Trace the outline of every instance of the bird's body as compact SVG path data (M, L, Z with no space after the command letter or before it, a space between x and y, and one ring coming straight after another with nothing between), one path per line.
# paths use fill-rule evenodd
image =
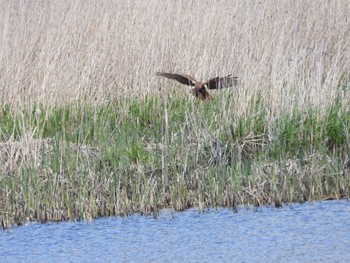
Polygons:
M158 76L162 76L167 78L176 80L182 84L191 86L195 86L192 90L192 94L197 98L201 100L210 100L211 98L210 94L208 93L207 88L210 89L219 89L237 85L238 83L238 78L236 77L232 77L232 75L230 75L223 77L217 77L207 80L209 81L203 82L198 81L193 77L188 75L180 74L176 74L161 72L157 72L156 75Z
M193 95L197 98L201 100L210 100L211 98L210 94L207 91L205 85L205 83L201 82L196 82L195 86L192 90L192 95Z

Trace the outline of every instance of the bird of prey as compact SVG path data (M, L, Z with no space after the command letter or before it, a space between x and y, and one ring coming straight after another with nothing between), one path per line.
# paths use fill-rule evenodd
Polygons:
M208 93L207 89L219 89L238 85L238 77L233 77L230 75L223 77L218 77L212 78L205 82L201 82L197 81L194 77L187 75L181 74L177 74L161 72L157 72L156 75L176 80L182 84L193 86L192 93L195 97L201 100L210 100L211 98L210 94Z

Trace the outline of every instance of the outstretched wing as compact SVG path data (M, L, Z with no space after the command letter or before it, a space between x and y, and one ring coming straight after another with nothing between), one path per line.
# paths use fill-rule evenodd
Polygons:
M205 83L204 84L210 89L219 89L226 88L232 86L236 86L239 84L238 77L232 77L232 75L227 75L229 76L221 77L216 77L209 80Z
M161 72L157 72L156 75L158 76L162 76L167 78L176 80L181 83L187 85L191 86L195 86L196 80L191 76L180 74L176 74Z

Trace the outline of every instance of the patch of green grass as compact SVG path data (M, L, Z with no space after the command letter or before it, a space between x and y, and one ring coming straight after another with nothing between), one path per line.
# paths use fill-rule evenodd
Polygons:
M305 113L297 109L271 122L267 117L267 106L258 98L250 102L249 111L242 116L220 105L231 102L216 98L207 104L184 97L170 97L164 100L157 97L149 96L143 99L124 99L97 106L84 104L70 105L60 108L46 108L41 105L35 105L27 111L13 114L7 106L3 107L0 113L1 140L0 179L0 220L5 227L22 224L28 219L42 222L87 219L96 217L136 213L157 215L158 211L165 207L181 210L197 205L202 210L210 207L223 206L235 208L240 204L252 204L256 206L268 204L279 206L286 202L301 202L320 199L324 196L349 197L350 181L349 177L350 111L338 99L322 116L318 108L309 108Z

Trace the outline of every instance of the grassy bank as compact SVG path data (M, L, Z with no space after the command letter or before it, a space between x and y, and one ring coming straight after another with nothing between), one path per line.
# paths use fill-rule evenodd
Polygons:
M315 1L210 1L162 0L102 1L97 5L84 1L0 1L0 223L5 228L31 220L43 221L95 218L99 216L126 215L135 212L156 215L163 206L181 210L194 206L204 209L217 206L235 207L240 204L280 206L284 202L300 202L327 197L349 197L349 108L350 31L349 20L350 6L347 1L330 1L321 5ZM184 87L154 75L159 71L190 74L201 80L232 74L239 77L241 85L230 89L210 92L215 99L209 103L201 103L193 99Z
M245 116L237 116L231 96L218 96L210 103L202 103L186 96L164 99L152 96L141 99L126 99L106 103L98 107L82 104L51 108L33 105L31 109L15 113L5 106L0 113L1 140L0 179L0 220L4 227L23 224L27 219L41 222L95 218L100 216L127 215L131 213L154 214L166 207L181 210L197 205L202 209L219 206L235 208L239 205L252 204L257 206L267 204L278 206L285 202L303 202L307 200L316 200L329 196L338 198L350 196L349 148L350 144L350 109L339 100L335 101L323 112L316 108L310 108L304 113L296 108L272 122L267 122L268 107L257 98L253 99Z

